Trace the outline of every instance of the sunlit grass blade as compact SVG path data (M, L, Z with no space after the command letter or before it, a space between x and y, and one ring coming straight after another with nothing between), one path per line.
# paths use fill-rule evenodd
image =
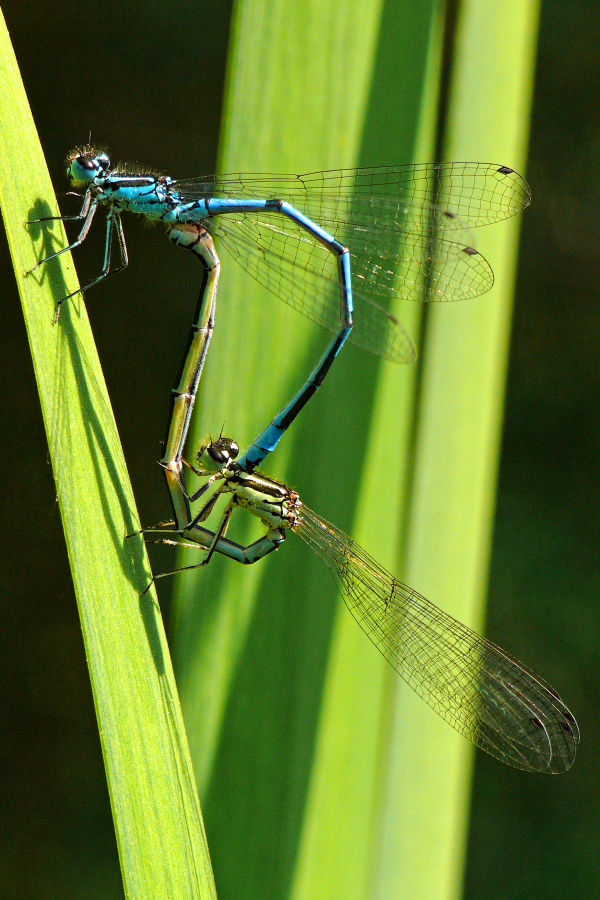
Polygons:
M347 636L342 667L337 667L337 640L328 659L329 641L340 601L322 563L290 536L282 550L255 566L243 569L225 560L214 560L209 569L179 579L175 624L178 677L220 891L226 897L362 897L368 889L378 826L373 816L379 794L383 748L387 745L389 724L383 717L390 676L383 662L342 607L338 624ZM238 2L233 32L221 159L222 171L310 171L335 167L411 161L421 114L433 6L400 4L383 4ZM308 503L341 527L350 528L360 474L372 464L376 486L379 463L386 462L385 524L375 529L373 550L392 568L398 537L409 444L415 369L388 366L385 377L396 408L385 439L373 447L368 434L379 362L352 349L344 350L324 386L264 469L274 477L287 479ZM243 445L252 439L305 376L327 337L259 288L224 257L215 329L197 412L197 438L220 429ZM418 335L419 305L406 303L397 311L413 336Z
M216 871L223 897L365 898L456 897L460 891L471 759L469 745L435 717L386 667L334 595L326 573L291 536L279 553L248 569L222 559L179 580L175 633L178 670L196 770L205 807ZM345 348L320 395L314 399L265 468L269 475L286 480L317 511L354 535L376 559L430 599L472 624L481 625L494 484L509 303L489 296L432 311L420 368L398 370ZM238 1L234 20L221 159L222 171L310 171L333 167L432 159L444 32L437 5L398 0L381 4ZM325 338L224 261L214 338L197 409L197 438L221 430L243 445L251 441L305 375ZM499 25L489 6L476 16L466 5L452 57L457 81L450 107L451 136L444 157L522 166L535 27L533 5ZM477 240L508 292L516 230L496 225ZM502 116L516 141L468 145L477 132L494 135L495 121ZM419 307L406 304L394 310L417 338ZM249 537L242 517L235 540ZM488 116L489 96L503 105ZM507 84L524 85L518 99ZM491 59L489 72L476 68Z
M5 24L0 20L0 68L3 92L0 98L0 200L29 337L88 660L127 898L161 899L215 898L214 884L167 645L154 592L139 597L151 577L141 537L125 542L125 535L140 527L110 403L81 297L64 305L59 325L51 324L57 299L78 287L69 253L27 277L23 274L41 257L66 244L61 223L26 228L25 220L59 213ZM25 498L22 512L35 522L36 508ZM31 598L31 604L45 602L43 589Z
M484 628L488 564L492 531L514 276L521 217L477 233L477 248L492 262L496 285L487 296L443 309L428 308L414 463L414 471L403 579L430 599L480 633ZM439 721L409 689L397 682L395 704L397 724L390 747L387 797L379 875L381 897L454 898L462 896L462 878L468 817L473 747ZM525 174L539 2L512 2L503 7L500 18L492 2L461 2L452 55L452 76L444 150L445 159L483 159L507 165ZM411 815L398 814L408 808Z

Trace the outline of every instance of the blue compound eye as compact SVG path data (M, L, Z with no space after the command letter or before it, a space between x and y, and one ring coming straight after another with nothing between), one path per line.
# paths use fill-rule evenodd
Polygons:
M110 165L109 157L106 154L102 153L93 157L82 155L75 156L72 160L69 167L69 173L76 183L83 184L91 182L95 177L106 172Z
M91 181L98 172L98 168L94 160L83 156L76 156L71 162L69 169L69 173L76 183L87 183Z

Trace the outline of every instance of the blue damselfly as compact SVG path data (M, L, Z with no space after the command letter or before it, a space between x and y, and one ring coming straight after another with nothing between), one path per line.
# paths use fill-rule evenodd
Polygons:
M244 462L250 468L261 464L320 385L346 339L393 362L410 362L416 357L412 342L388 307L394 297L423 300L455 300L483 295L493 285L493 274L485 258L464 242L449 240L447 235L506 219L525 208L530 198L528 186L516 172L506 166L484 163L449 163L372 167L292 175L225 175L178 181L128 164L112 167L108 155L88 145L68 154L67 171L74 185L84 190L79 214L35 220L39 223L57 218L83 222L75 242L40 261L33 270L84 242L99 205L108 208L104 260L100 275L83 287L84 291L128 265L121 214L128 211L165 224L170 241L194 253L205 270L186 352L173 393L169 430L163 460L177 523L182 528L190 521L181 488L183 450L213 327L220 265L213 237L261 284L335 335L305 383L246 451ZM121 264L110 268L115 232ZM55 322L63 303L70 295L57 301Z

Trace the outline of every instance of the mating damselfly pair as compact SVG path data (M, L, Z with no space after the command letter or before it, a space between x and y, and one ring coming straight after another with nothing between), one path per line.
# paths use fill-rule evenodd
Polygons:
M111 167L108 156L87 146L70 154L67 169L75 185L84 188L81 212L69 218L83 222L77 241L43 260L38 266L84 241L99 205L108 209L104 261L101 273L84 290L128 264L121 212L130 211L165 223L170 241L193 251L203 265L203 278L188 347L175 388L164 460L175 517L167 543L192 541L205 549L204 566L216 551L248 565L280 546L288 531L295 532L326 561L353 616L384 656L429 705L466 737L504 762L531 771L562 772L572 764L579 738L576 722L555 691L496 646L465 627L390 575L350 538L303 505L295 492L256 471L323 380L346 339L395 362L414 359L411 341L387 307L394 296L425 300L463 299L485 293L494 281L487 261L469 245L448 239L448 235L504 219L526 207L530 195L524 180L509 167L477 163L448 163L339 170L299 176L236 175L180 181L127 166ZM194 469L206 484L190 497L185 481L183 451L195 399L213 328L220 265L213 236L263 285L335 335L304 385L240 457L236 441L222 436L201 446ZM259 518L267 530L263 537L245 548L225 536L233 511L240 506ZM212 532L202 526L223 493L229 497L218 528ZM121 263L111 270L111 253L116 233ZM203 497L201 510L193 514L191 503Z

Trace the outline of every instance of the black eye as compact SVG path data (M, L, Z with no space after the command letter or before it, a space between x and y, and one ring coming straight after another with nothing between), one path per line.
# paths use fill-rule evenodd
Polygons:
M103 171L107 171L110 165L110 161L108 157L105 153L100 153L96 158L96 162L99 167Z
M73 161L82 168L89 171L95 170L96 166L93 161L83 156L79 156Z
M213 461L219 464L224 464L227 460L227 455L222 452L213 444L207 447L206 451Z
M239 450L240 450L239 446L235 441L231 441L229 449L229 455L231 459L235 459L239 454Z

